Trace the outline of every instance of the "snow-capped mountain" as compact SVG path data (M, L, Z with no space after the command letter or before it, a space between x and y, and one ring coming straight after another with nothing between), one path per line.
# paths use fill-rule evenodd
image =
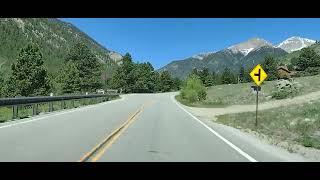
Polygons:
M251 68L257 64L262 63L265 57L270 54L275 57L279 57L284 56L291 52L299 50L303 48L311 45L315 43L316 41L310 39L298 37L292 37L287 39L278 45L274 46L269 42L261 38L253 38L243 42L236 44L224 49L222 49L216 52L203 53L192 56L192 58L187 58L173 61L162 68L160 68L160 71L165 70L169 71L174 77L185 78L191 72L194 67L200 69L204 67L208 68L211 71L218 72L222 71L225 67L229 67L233 71L239 71L239 67L242 66L246 68Z
M288 54L285 50L274 46L269 42L263 39L259 38L253 38L244 42L236 44L227 48L216 51L218 52L201 53L188 58L173 61L165 66L159 69L159 71L168 71L175 77L181 78L185 78L191 72L193 68L201 69L205 67L212 71L219 73L226 67L230 68L233 71L237 72L241 66L246 68L250 68L257 64L262 62L265 56L271 54L276 57L279 57Z
M295 36L287 39L280 43L277 47L281 48L286 51L290 53L291 52L299 50L303 48L311 45L315 43L317 41L309 39Z
M265 46L271 46L273 45L269 42L263 39L259 38L253 38L246 41L232 46L227 48L228 49L232 51L234 53L241 53L245 56L249 54L252 51L258 48Z

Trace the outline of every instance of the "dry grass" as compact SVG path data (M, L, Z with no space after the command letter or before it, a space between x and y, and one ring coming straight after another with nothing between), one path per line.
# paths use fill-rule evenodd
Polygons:
M228 125L236 128L245 129L249 129L274 138L280 141L285 141L302 145L308 147L312 147L320 149L320 100L312 103L308 103L286 107L276 108L267 110L259 111L258 116L258 125L259 126L255 127L255 112L248 112L244 113L230 114L218 116L216 122Z

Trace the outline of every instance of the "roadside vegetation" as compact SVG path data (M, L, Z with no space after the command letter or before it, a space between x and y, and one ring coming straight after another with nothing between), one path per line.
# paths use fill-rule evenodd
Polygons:
M48 96L52 93L55 95L64 95L94 93L102 89L118 89L118 92L125 93L145 93L166 92L179 90L181 83L180 79L172 78L170 74L166 71L160 72L155 71L150 62L142 63L134 63L129 53L124 56L120 65L112 72L113 76L106 78L104 73L106 67L101 63L88 46L83 43L79 42L72 47L64 58L64 66L58 70L56 75L49 74L47 68L44 64L44 59L40 48L37 44L31 43L19 51L16 62L12 63L10 73L4 74L0 71L0 98L14 97ZM0 122L4 122L12 119L12 107L0 107ZM32 106L28 105L19 107L18 119L20 119L32 116ZM73 103L71 107L71 101L66 101L66 105L62 107L60 102L53 102L54 110L66 109L73 108ZM85 100L75 101L75 107L102 102L94 99L90 100ZM47 112L48 110L48 103L38 104L38 110L37 114Z
M181 97L189 102L193 103L197 101L202 101L206 99L206 90L204 86L198 76L193 75L189 77L183 86L181 92Z
M205 100L192 103L186 103L177 97L177 99L182 103L189 106L200 107L222 107L232 105L255 104L256 100L256 93L252 92L253 91L249 88L254 85L254 83L241 83L237 84L227 84L219 85L208 87L206 91L207 95ZM294 78L295 83L299 83L300 86L298 91L293 91L294 93L285 94L284 97L279 98L275 96L275 92L277 92L277 81L265 81L261 86L262 88L260 93L259 91L259 103L261 103L273 100L293 97L310 93L315 92L320 90L320 75L316 75L314 76L310 76Z
M10 73L4 74L0 73L0 81L1 85L0 92L0 97L17 97L42 96L47 96L51 93L58 95L76 94L95 93L100 89L117 89L123 93L143 93L166 92L179 90L181 83L179 79L171 77L170 73L166 71L160 72L155 71L150 62L142 63L134 63L129 52L123 58L120 65L115 68L112 72L108 72L113 75L106 77L105 70L107 69L98 59L88 46L81 42L74 44L63 59L65 65L55 71L59 72L54 75L48 73L48 69L44 64L44 59L42 53L42 49L37 44L31 43L19 51L16 62L12 63Z
M315 148L320 149L320 113L320 100L312 102L303 104L277 108L266 110L259 111L258 116L258 125L259 126L255 127L255 112L248 112L232 114L223 115L217 116L216 122L220 123L240 129L247 130L247 129L255 131L273 138L278 142L282 142L285 141L292 144L297 144L302 145L306 147L311 147Z
M127 53L122 60L122 64L115 71L112 77L108 82L110 88L114 89L118 89L120 91L124 93L148 93L165 92L176 91L180 89L181 81L177 78L173 78L168 71L156 72L150 62L142 63L136 63L132 61L131 55Z
M287 64L279 63L279 59L276 59L271 56L266 57L261 65L268 74L267 80L261 85L262 90L259 94L259 102L261 103L272 100L290 98L312 92L319 91L320 87L320 57L312 48L303 48L298 57L292 57L291 61ZM177 97L178 100L185 105L197 107L221 107L229 105L254 104L256 99L256 94L250 87L255 85L252 81L249 73L253 67L246 69L244 67L240 67L238 72L234 74L226 67L223 72L217 74L214 72L209 72L207 68L201 69L194 69L190 75L197 75L206 88L206 99L194 102L187 101L185 98ZM281 77L276 69L280 66L287 66L291 71L296 72L290 77Z

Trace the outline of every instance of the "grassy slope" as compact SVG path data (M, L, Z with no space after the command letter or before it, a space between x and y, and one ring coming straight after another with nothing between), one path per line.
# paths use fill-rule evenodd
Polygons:
M297 105L287 107L283 107L260 111L259 110L258 117L258 125L257 129L254 125L255 121L255 113L251 112L232 114L222 115L217 117L217 122L231 126L241 129L248 129L253 130L266 135L275 139L279 141L286 141L290 143L302 145L308 147L312 147L320 149L320 117L320 101L316 101L316 102Z
M240 84L220 85L209 87L207 91L207 98L204 102L200 102L193 104L182 102L186 105L198 107L217 107L217 105L221 106L226 105L249 104L255 104L256 97L255 94L249 93L251 92L250 87L255 84L251 83L244 83ZM297 95L303 95L311 92L320 91L320 74L315 76L311 76L295 78L296 81L303 85L301 92ZM275 88L276 81L265 81L265 83L261 85L262 90L259 96L259 102L265 102L274 99L267 98ZM181 103L181 99L179 99Z
M252 130L263 134L272 139L272 141L277 143L285 141L291 144L297 144L309 147L320 149L320 100L299 105L295 105L259 111L258 116L258 127L255 127L255 112L248 112L222 115L218 116L216 122L244 130ZM191 104L181 100L179 96L175 97L183 104L196 107L223 107L223 105L242 104L255 104L255 95L248 95L250 90L251 83L242 83L244 84L220 85L211 87L207 90L208 96L207 100L204 102L195 104ZM294 79L303 85L303 87L298 95L306 94L311 92L320 91L320 75L315 76L301 77ZM260 96L259 101L264 102L269 101L266 98L274 88L275 81L268 81L262 85L262 92L266 94ZM287 146L289 151L293 151L292 146ZM211 106L207 104L212 104Z

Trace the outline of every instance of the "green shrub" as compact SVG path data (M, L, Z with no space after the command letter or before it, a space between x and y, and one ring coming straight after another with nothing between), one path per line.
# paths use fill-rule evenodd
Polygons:
M193 102L197 101L198 96L196 90L192 89L185 89L181 95L182 95L182 99L183 98L189 101L189 102Z
M278 99L282 99L290 97L293 97L298 94L298 93L300 89L299 84L295 82L292 80L284 80L282 79L277 81L276 86L277 90L272 92L272 98Z
M272 97L276 99L283 99L288 98L291 94L292 93L286 90L281 90L279 91L275 91L272 93Z
M207 94L205 90L206 89L201 89L198 93L199 100L202 101L206 99Z
M305 74L305 75L310 76L316 75L320 73L320 67L308 67L307 69L306 67Z
M206 89L197 75L193 75L187 78L185 85L182 88L181 93L181 97L189 102L192 102L201 101L205 100L207 95L206 93Z

